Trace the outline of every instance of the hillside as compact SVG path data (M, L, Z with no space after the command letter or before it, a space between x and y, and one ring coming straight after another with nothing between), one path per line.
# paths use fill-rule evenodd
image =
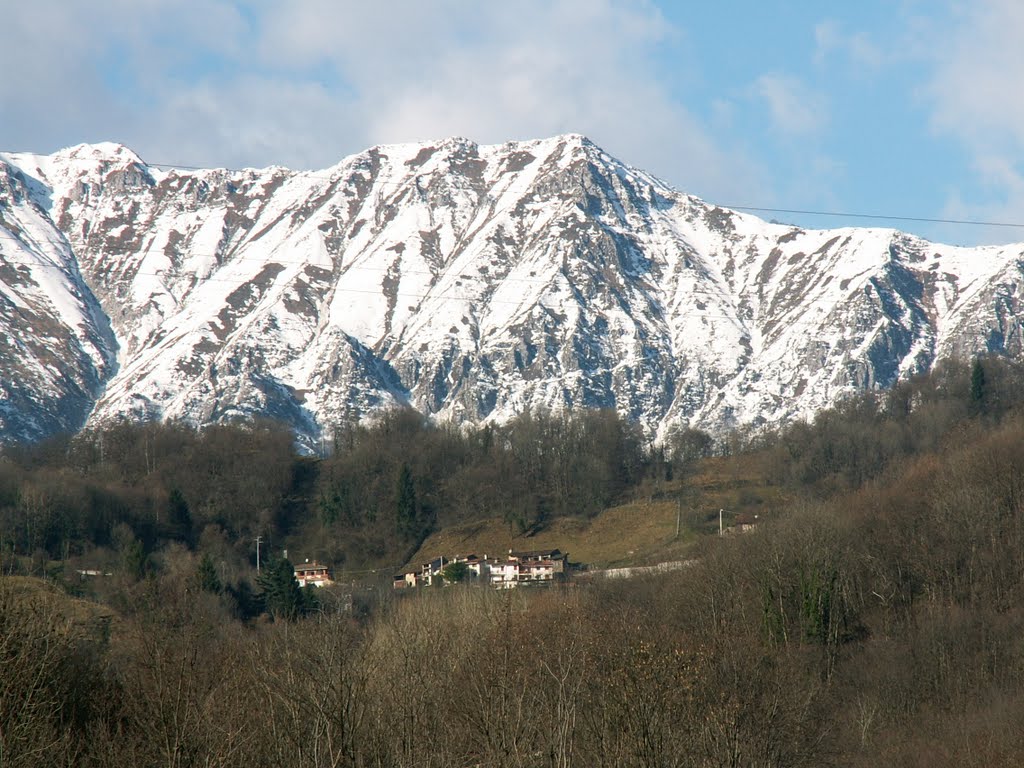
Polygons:
M862 397L781 431L716 445L717 456L688 456L673 464L655 451L610 497L585 493L631 464L627 429L595 454L577 450L571 438L621 423L610 415L519 422L514 431L447 432L410 414L347 436L345 453L321 460L297 455L285 430L236 426L190 432L179 427L122 425L106 433L102 459L84 439L6 451L0 465L0 549L3 571L50 566L56 578L63 558L108 558L113 576L66 586L91 591L117 606L117 632L74 622L114 611L61 595L52 584L5 574L0 581L0 733L4 764L35 766L43 753L63 765L137 765L191 761L224 765L383 765L548 764L554 756L565 765L917 766L954 764L974 768L1022 764L1024 699L1024 501L1024 369L991 358L903 383L883 398ZM633 579L579 579L574 589L494 590L467 585L396 591L384 580L339 567L344 582L332 590L299 590L278 548L325 547L376 570L424 540L423 549L477 549L506 543L563 547L596 563L616 565L684 557L690 566ZM507 537L522 522L513 503L499 525L473 512L510 493L507 476L524 478L537 506L526 537ZM752 533L718 537L712 511L722 505L762 516ZM282 566L302 610L276 610ZM673 499L690 504L689 532L674 541ZM257 579L251 553L255 531L262 531L264 561ZM532 428L534 449L517 457L513 436ZM593 458L618 453L621 462L598 464Z
M699 536L717 533L721 508L724 526L731 527L737 515L757 516L759 521L769 523L791 500L793 494L773 481L764 469L764 457L753 455L731 460L708 458L701 461L692 476L680 481L656 483L649 486L650 497L603 510L592 518L567 517L554 519L536 532L522 533L512 524L497 517L453 525L431 534L408 561L410 565L426 562L436 557L469 554L500 556L508 551L557 548L568 554L571 561L595 569L654 564L686 557Z
M112 621L117 616L110 607L94 601L77 598L71 596L54 584L35 577L10 575L4 577L0 585L2 593L2 604L9 610L21 610L22 607L31 606L42 613L62 616L71 626L82 628L92 628Z

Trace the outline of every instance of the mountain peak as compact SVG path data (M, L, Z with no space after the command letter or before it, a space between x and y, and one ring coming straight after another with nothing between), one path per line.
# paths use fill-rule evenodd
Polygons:
M60 150L52 155L54 159L114 163L133 163L141 165L146 165L137 153L125 145L113 142L99 142L97 143L83 143Z
M20 340L0 362L0 429L32 436L121 417L182 419L202 424L254 414L283 418L310 441L328 426L402 403L453 421L503 421L526 409L613 408L637 422L650 438L688 425L717 432L805 417L858 389L884 387L948 358L989 350L1019 355L1024 349L1024 271L1017 247L980 251L935 246L880 230L810 231L767 223L684 195L610 156L583 134L481 146L463 137L375 147L340 161L328 174L253 170L225 181L205 171L149 174L134 151L117 144L80 145L49 156L5 156L13 167L40 181L30 192L40 205L23 205L28 184L18 176L0 190L0 227L32 234L0 249L0 269L9 261L70 265L58 282L41 266L26 280L15 270L0 271L0 337Z
M589 138L583 134L573 132L558 135L553 138L568 146L587 148L592 148L601 149Z

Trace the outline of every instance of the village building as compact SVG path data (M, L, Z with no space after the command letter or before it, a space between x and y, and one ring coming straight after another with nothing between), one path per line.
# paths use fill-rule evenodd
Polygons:
M415 587L419 586L420 566L412 566L407 568L395 575L393 586L396 589L401 589Z
M743 512L736 515L733 524L730 529L730 531L741 533L749 532L754 530L758 523L758 515Z
M519 578L519 562L510 559L505 561L495 561L488 564L488 573L490 585L498 589L506 589L518 586Z
M452 561L457 562L465 562L467 567L470 578L480 578L485 572L487 560L485 554L482 558L472 554L460 559L458 556Z
M497 589L507 589L529 584L549 584L565 578L567 556L556 549L517 552L510 550L506 558L489 558L486 554L481 557L475 554L457 555L450 558L442 556L416 566L409 567L394 576L393 585L395 589L404 589L412 587L434 585L449 565L464 562L469 580L482 580Z
M539 550L517 552L509 551L508 562L516 563L516 584L545 584L564 578L566 570L566 556L557 549Z
M308 559L304 563L294 566L296 580L298 581L300 587L312 586L319 587L329 586L334 584L333 578L331 577L329 568L315 561L311 563Z

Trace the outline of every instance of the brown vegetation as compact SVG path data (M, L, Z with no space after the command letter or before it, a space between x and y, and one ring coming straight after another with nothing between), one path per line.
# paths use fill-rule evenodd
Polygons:
M964 369L910 384L876 408L858 402L777 436L760 436L749 451L707 464L686 481L716 494L764 485L763 497L775 493L769 522L747 536L699 536L692 545L693 567L655 576L545 590L499 593L463 585L383 598L368 612L331 609L329 601L297 621L246 618L236 594L201 582L202 555L232 544L227 529L148 550L139 570L136 530L120 531L121 569L107 581L118 615L22 580L0 578L0 765L336 766L965 766L1024 765L1024 428L1024 418L1006 392L1013 392L1013 372L987 362L990 390L977 402ZM640 499L651 495L651 474L634 488ZM16 470L38 480L24 462Z

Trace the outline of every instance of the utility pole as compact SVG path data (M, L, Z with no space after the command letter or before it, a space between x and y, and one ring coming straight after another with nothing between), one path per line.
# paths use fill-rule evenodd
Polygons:
M724 535L723 522L723 516L724 510L720 508L719 513L719 534L720 536Z
M262 541L262 536L257 536L255 540L256 546L256 558L257 572L260 573L260 545Z
M680 534L681 524L682 498L677 500L677 514L676 529L675 538L678 539Z

